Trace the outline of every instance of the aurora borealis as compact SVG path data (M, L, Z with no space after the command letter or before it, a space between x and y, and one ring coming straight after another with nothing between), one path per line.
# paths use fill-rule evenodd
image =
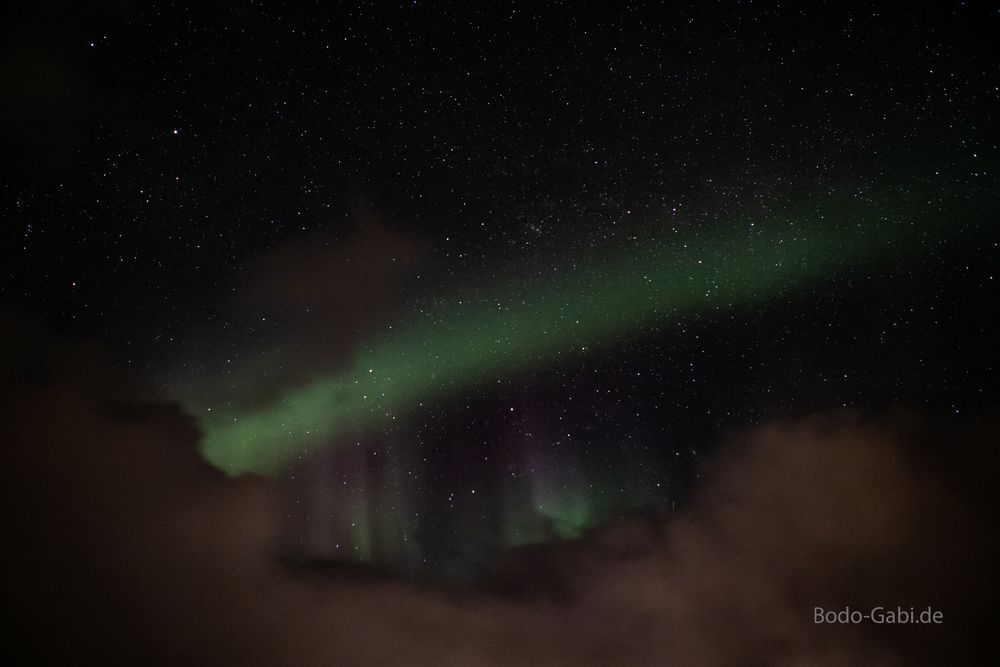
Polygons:
M922 208L913 198L928 199L927 191L915 185L909 189L877 187L861 198L828 196L821 208L809 210L801 206L762 216L746 216L740 225L714 222L714 232L691 235L676 228L619 249L597 253L577 265L554 267L551 277L515 291L500 292L490 288L473 290L474 297L444 299L440 314L432 312L403 321L389 333L365 342L348 373L319 379L283 394L269 407L236 412L194 405L206 428L202 451L208 460L231 475L252 472L272 474L304 452L332 446L343 436L374 427L412 410L425 401L515 374L520 370L584 353L690 313L735 314L804 288L822 289L823 281L840 272L861 270L874 261L910 262L915 242L940 244L961 233L967 210L947 207L959 195L953 191Z
M1000 111L999 11L982 3L452 3L321 3L53 2L14 5L1 26L0 185L0 458L6 525L10 650L23 664L545 666L917 665L997 664L992 618L1000 557L995 476L1000 435ZM879 607L939 611L943 624L817 623L814 611Z
M891 263L904 272L921 262L924 247L947 253L974 242L969 233L996 202L973 184L964 189L936 190L929 170L911 166L899 169L892 180L861 190L844 183L841 194L827 193L820 208L799 203L812 197L788 197L764 214L743 216L740 226L716 219L708 232L686 233L674 225L623 247L602 248L570 266L555 266L550 275L502 292L494 286L462 285L437 301L438 308L405 318L360 344L351 370L288 389L266 405L237 410L194 408L204 419L203 456L230 475L254 473L312 479L306 487L321 490L318 497L311 492L296 501L329 518L317 526L307 516L301 517L309 550L413 569L422 557L420 513L422 491L413 487L413 457L409 424L432 404L554 364L572 366L588 355L612 353L627 340L642 340L692 314L720 322L753 317L779 299L794 299L848 276L860 276ZM631 478L637 471L620 463L620 472L593 474L571 451L529 433L520 455L517 447L503 455L514 471L477 502L499 503L497 533L480 546L459 546L459 550L495 549L576 537L625 509L666 501L662 484ZM440 567L451 578L468 578L467 566L447 559ZM459 521L460 531L476 533L473 511ZM466 505L481 506L467 495Z

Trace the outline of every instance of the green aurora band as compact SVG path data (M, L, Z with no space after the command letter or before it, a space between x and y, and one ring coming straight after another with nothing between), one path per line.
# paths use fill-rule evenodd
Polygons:
M942 244L975 230L967 219L984 213L983 198L911 184L876 190L846 189L787 200L779 211L705 222L699 229L666 227L627 247L597 253L571 266L558 267L549 278L521 287L474 284L439 301L441 310L400 319L385 335L366 341L349 370L287 391L267 408L195 410L202 418L204 458L230 475L249 473L274 475L304 453L329 447L420 408L424 403L547 364L654 332L656 328L682 317L726 315L752 309L811 290L824 289L835 277L890 262L894 265L911 264Z

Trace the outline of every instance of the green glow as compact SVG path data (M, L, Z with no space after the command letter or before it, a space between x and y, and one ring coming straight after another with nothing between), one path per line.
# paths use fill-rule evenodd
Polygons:
M926 195L893 189L859 198L855 193L808 198L808 205L785 206L785 210L741 221L710 221L700 231L666 228L631 246L597 254L573 266L559 266L550 277L519 289L472 285L465 296L442 300L439 311L412 316L394 324L390 333L371 340L357 354L351 370L289 391L270 407L222 414L220 408L203 413L203 455L213 464L232 475L249 472L273 474L304 451L331 446L341 434L373 428L428 401L599 347L619 344L624 337L639 336L682 316L723 314L768 303L796 291L819 287L832 276L881 260L903 262L920 255L931 241L947 237L947 231L928 220L938 221L947 205L940 195L931 208ZM563 516L550 509L557 526L569 533L585 522L586 507Z

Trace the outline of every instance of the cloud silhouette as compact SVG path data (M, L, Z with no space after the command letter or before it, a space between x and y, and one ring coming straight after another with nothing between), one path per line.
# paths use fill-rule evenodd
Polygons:
M278 510L274 489L259 478L227 479L199 460L197 425L174 406L143 402L128 379L110 377L100 350L58 343L26 322L5 317L2 419L4 505L9 525L5 591L15 649L37 661L242 664L608 665L733 665L969 664L987 656L997 546L989 494L997 422L984 420L968 428L941 428L904 413L870 419L842 413L764 426L734 439L705 471L706 483L688 509L666 518L621 518L577 540L514 551L497 571L492 588L450 592L393 579L355 576L348 569L335 578L284 569L276 553ZM865 609L875 605L940 608L946 621L938 626L815 625L813 607L849 607Z

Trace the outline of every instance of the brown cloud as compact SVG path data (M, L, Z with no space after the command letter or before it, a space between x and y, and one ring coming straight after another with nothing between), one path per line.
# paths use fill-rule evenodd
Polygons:
M784 665L938 664L983 648L968 642L977 622L984 623L992 574L988 554L996 551L990 524L968 497L964 499L913 450L928 426L895 418L872 423L839 415L759 428L727 450L713 468L705 491L691 510L654 530L648 526L640 555L593 559L602 566L587 577L580 603L581 634L633 651L631 664L654 664L663 659L687 665L771 664ZM813 607L867 609L877 605L941 608L949 622L933 627L822 626L813 624ZM597 537L591 549L608 554L607 536ZM970 439L947 455L969 452Z
M333 373L350 364L361 341L373 334L386 331L401 302L407 280L414 274L424 254L424 245L417 239L390 227L382 218L368 210L357 210L341 237L311 234L289 240L250 259L218 306L219 317L191 324L181 346L187 353L166 383L184 386L182 394L208 400L209 404L264 405L288 388L300 386L320 376Z
M118 379L101 380L99 353L51 344L34 334L9 337L3 368L3 480L9 524L5 591L16 647L41 660L200 664L653 665L798 665L975 663L986 644L996 542L987 499L995 425L968 432L940 431L910 416L872 421L840 415L762 427L731 444L709 469L702 493L689 509L664 521L631 519L615 522L578 541L514 554L507 582L521 584L517 599L469 591L459 596L389 580L290 576L274 559L276 509L272 489L259 479L226 480L198 460L197 428L175 408L123 400ZM866 608L874 605L933 606L944 611L945 625L932 627L818 626L812 623L813 606ZM24 325L7 321L7 330L24 332Z

